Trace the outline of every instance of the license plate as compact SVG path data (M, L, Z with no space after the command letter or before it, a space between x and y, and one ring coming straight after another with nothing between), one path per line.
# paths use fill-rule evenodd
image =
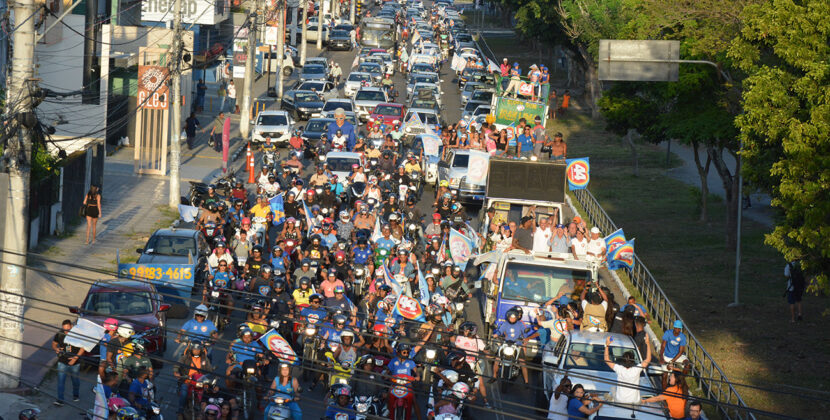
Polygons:
M472 196L474 200L484 200L484 195L474 195Z

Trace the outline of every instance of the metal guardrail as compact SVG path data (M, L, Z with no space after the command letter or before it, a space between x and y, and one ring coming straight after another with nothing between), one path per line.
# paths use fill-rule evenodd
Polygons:
M692 374L698 381L707 398L718 401L717 411L726 419L756 419L717 363L687 327L686 333L688 339L686 353L692 365ZM663 331L669 331L674 320L681 318L653 276L635 252L634 259L634 268L628 271L628 277L643 297L643 304ZM617 227L592 194L586 189L573 191L574 195L592 224L607 234L616 231Z

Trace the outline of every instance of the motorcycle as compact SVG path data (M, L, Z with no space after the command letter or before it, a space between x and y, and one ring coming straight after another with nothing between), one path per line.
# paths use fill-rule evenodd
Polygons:
M376 396L356 396L353 403L356 414L356 420L364 420L368 418L384 417L388 417L388 409L382 405L380 399Z
M385 261L389 255L389 250L388 250L384 248L376 248L374 251L374 255L373 257L374 263L376 267L380 267Z
M348 189L350 198L350 205L353 207L356 201L360 199L363 195L365 191L366 184L362 182L355 182L350 185Z
M188 195L188 200L192 206L199 207L208 193L209 184L203 182L189 181L191 186ZM233 185L236 183L235 172L232 170L225 175L215 180L212 185L214 185L216 194L222 196L223 199L230 195Z
M321 339L317 333L319 328L314 324L306 324L302 331L303 355L303 377L304 381L308 381L317 374L314 372L317 353Z
M369 282L367 281L368 277L368 272L367 268L363 265L359 264L353 264L354 278L354 292L356 296L362 297Z
M393 384L388 395L388 406L391 416L391 420L404 420L408 418L408 414L412 411L415 400L411 383L415 378L403 374L399 374L394 376L392 380Z
M260 245L264 244L264 240L267 230L267 220L262 217L253 217L251 229L252 233L249 233L249 238L254 239L254 245Z
M329 388L337 384L348 385L355 370L355 363L348 361L337 361L334 357L332 352L326 352L325 355L326 359L332 364L333 368L329 374Z
M274 150L263 151L261 160L262 166L266 165L272 168L280 157L280 153Z
M292 418L290 409L287 405L294 399L290 396L282 393L277 393L270 398L271 402L266 407L264 413L264 418L268 420L286 420Z
M257 393L258 389L257 384L259 380L258 360L250 359L242 362L242 371L239 378L242 382L242 395L240 399L242 419L250 419L257 412L258 398Z
M211 246L215 245L217 239L224 240L223 231L215 222L209 221L202 227L202 233L204 234L205 238Z
M208 309L208 315L207 319L211 321L216 327L220 334L230 322L230 310L227 306L230 302L230 295L227 288L212 287L208 295L207 303Z
M507 393L508 383L518 377L520 369L518 363L520 352L520 347L515 341L509 340L505 340L499 347L497 351L497 356L500 361L499 372L496 373L500 383L500 391L505 394Z

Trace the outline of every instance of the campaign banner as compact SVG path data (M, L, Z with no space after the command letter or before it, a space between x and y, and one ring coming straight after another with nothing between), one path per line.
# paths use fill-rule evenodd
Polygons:
M566 159L566 173L569 190L585 189L589 183L590 179L590 172L589 157L584 158L570 159Z
M386 261L382 264L383 270L382 268L383 279L384 283L389 286L393 289L393 294L400 295L403 287L392 274L388 267L388 261Z
M424 156L439 156L440 150L442 143L441 139L437 135L433 134L425 134L420 136L422 140Z
M285 219L284 203L283 198L283 194L281 193L270 199L269 202L270 207L274 215L273 224L278 225L283 223Z
M104 327L86 319L79 317L75 324L66 336L64 340L65 344L84 349L87 352L91 352L104 336L106 332Z
M535 86L534 85L530 83L526 83L522 82L519 86L518 93L525 96L530 96L534 95Z
M165 110L169 108L168 82L169 74L169 68L162 66L138 65L137 90L137 106L140 108L160 110Z
M632 239L616 247L614 250L607 253L606 258L608 269L611 270L626 267L624 268L632 269L634 265L634 240Z
M282 362L290 364L298 364L298 358L296 353L286 339L273 329L271 329L260 337L259 341L264 347L270 351Z
M448 241L449 245L448 246L450 254L454 263L457 264L461 264L466 263L468 259L472 256L474 247L474 241L470 238L464 235L451 227Z
M466 182L471 185L482 186L486 185L486 183L488 172L490 155L486 152L474 150L470 149L469 152L469 158Z
M415 299L400 293L394 307L393 315L398 315L405 319L420 322L426 322L422 305Z
M606 243L606 247L607 253L609 253L619 246L625 243L626 241L622 227L604 238Z
M313 223L310 210L304 200L301 200L303 207L305 215L305 219L307 224L307 236L310 236L313 227Z

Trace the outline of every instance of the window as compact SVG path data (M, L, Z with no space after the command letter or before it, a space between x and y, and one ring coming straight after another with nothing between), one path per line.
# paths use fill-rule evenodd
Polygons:
M386 99L381 91L369 90L362 90L356 93L355 100L360 102L361 100L368 101L385 101Z
M361 165L359 159L353 158L338 157L336 158L331 158L326 160L326 162L329 167L331 171L338 172L350 172L353 164Z
M320 101L320 99L317 95L313 93L300 92L295 95L295 101L298 102L316 102Z
M353 111L352 103L349 101L327 101L324 106L323 111L333 111L338 108L342 108L346 111Z
M456 154L454 157L453 161L451 166L454 167L467 168L469 160L469 155L465 154Z
M399 116L401 113L401 108L387 105L380 105L375 108L374 113L386 116Z
M604 361L604 344L572 343L568 350L565 358L564 369L581 369L610 372L613 372ZM611 346L609 349L609 354L612 361L621 357L626 351L630 351L634 353L636 364L640 365L641 361L639 354L634 347L627 347Z
M270 126L276 126L287 125L288 123L286 116L280 114L276 115L260 114L257 125Z
M181 256L187 256L189 252L191 255L196 256L196 244L193 238L174 236L155 235L151 237L146 246L145 253L158 255Z
M522 263L510 262L505 269L502 284L502 298L531 302L543 303L556 295L563 284L579 279L591 280L591 275L588 271L559 267Z
M355 81L359 82L366 81L370 81L372 77L368 74L362 73L351 73L348 78L349 81Z
M308 122L306 126L304 131L311 132L323 132L327 130L328 125L331 121L321 120L315 120Z
M149 292L133 291L113 291L109 290L100 292L92 293L89 295L83 310L105 315L135 315L151 313L153 309L151 297Z

